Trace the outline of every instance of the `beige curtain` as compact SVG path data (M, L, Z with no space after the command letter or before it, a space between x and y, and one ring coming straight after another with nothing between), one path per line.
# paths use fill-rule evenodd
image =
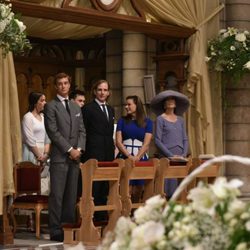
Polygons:
M21 138L19 108L17 86L16 82L14 66L12 54L10 52L4 59L2 55L2 51L0 48L0 150L0 214L2 214L3 204L3 197L13 193L14 192L13 175L13 164L21 160Z
M79 24L67 23L57 21L41 19L30 17L24 17L24 15L21 19L27 27L27 34L30 36L42 38L47 39L82 39L91 37L102 34L110 30L106 28L96 27ZM137 15L132 6L131 5L130 1L123 1L123 2L119 9L116 13L127 15ZM43 2L42 1L41 5L58 8L61 7L63 0L47 0ZM90 1L84 0L75 0L70 3L71 6L77 6L81 7L92 8Z
M188 112L187 119L187 125L190 143L190 148L193 156L197 156L200 154L221 154L222 144L222 123L220 118L218 122L218 117L221 117L221 107L217 107L213 112L212 108L210 83L207 65L205 61L208 37L217 34L219 27L219 23L218 12L220 11L219 0L168 0L147 0L143 1L140 1L144 8L149 14L148 19L164 23L169 23L176 24L183 27L195 28L197 30L195 34L191 36L188 42L188 48L190 56L188 70L188 81L186 87L186 93L189 97L191 102L191 106ZM214 120L215 115L217 120L215 125ZM219 94L216 100L220 100L220 96ZM215 139L215 134L219 136ZM214 93L214 88L212 90Z

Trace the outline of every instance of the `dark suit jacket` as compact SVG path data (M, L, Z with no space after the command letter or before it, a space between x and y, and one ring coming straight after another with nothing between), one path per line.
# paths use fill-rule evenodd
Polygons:
M51 140L51 154L50 152L52 162L65 162L68 157L67 151L71 148L69 147L85 149L86 136L81 110L79 106L74 103L70 101L69 104L70 112L70 116L60 100L56 97L55 99L45 105L44 113L45 115L45 125L47 133Z
M113 138L114 122L114 110L111 106L107 105L108 112L109 116L109 122L104 113L96 102L92 101L84 106L82 111L83 113L83 118L85 126L87 138L86 141L86 148L84 156L84 161L88 160L88 159L92 158L96 159L100 161L112 161L114 158L114 142Z

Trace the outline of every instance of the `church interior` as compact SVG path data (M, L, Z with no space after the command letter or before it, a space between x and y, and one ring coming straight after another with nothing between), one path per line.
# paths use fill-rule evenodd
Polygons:
M212 156L231 155L249 157L250 141L250 115L249 111L250 77L249 73L245 74L237 85L226 79L228 83L224 89L221 87L223 80L221 74L210 70L205 60L208 41L216 36L221 28L234 27L250 30L250 3L246 0L195 0L191 2L186 0L10 0L0 1L11 5L13 11L26 26L26 33L32 47L21 55L8 53L6 57L0 54L0 114L1 118L0 143L1 147L0 158L0 249L84 249L89 250L96 249L109 229L113 230L120 215L128 216L154 194L164 195L164 174L182 180L192 171ZM67 72L72 78L71 90L78 89L85 91L86 103L92 99L91 90L94 82L99 79L106 79L110 84L111 95L108 102L115 109L115 124L123 114L126 97L135 94L140 97L148 116L155 122L156 118L150 107L150 102L155 95L166 90L173 90L184 94L189 98L190 106L184 117L189 139L189 149L190 160L174 165L155 158L157 151L155 144L150 143L149 154L150 162L146 165L127 167L128 160L116 161L110 167L109 176L102 175L102 168L95 162L90 162L89 169L93 170L91 178L83 175L86 185L92 185L92 181L107 177L112 189L108 206L98 208L93 205L92 196L85 203L87 215L82 217L81 225L72 225L64 228L64 242L49 241L48 226L48 214L46 205L41 213L39 229L41 233L27 231L27 216L17 216L18 228L13 233L13 223L9 213L9 204L15 189L13 171L15 164L22 161L21 121L28 109L28 95L33 91L44 92L48 103L57 95L54 85L54 75L60 72ZM243 200L250 200L250 171L236 160L236 163L213 163L204 176L200 175L191 185L196 185L199 178L210 182L220 175L226 176L230 179L238 178L244 182L241 192ZM129 178L133 175L146 180L144 194L141 204L132 204L128 189ZM102 225L94 225L91 217L100 208L109 211L109 221ZM179 194L178 201L182 203L188 202L186 190ZM223 100L229 100L226 109ZM79 208L80 214L85 212ZM37 220L33 211L33 219ZM204 159L198 159L202 154ZM127 186L124 190L120 186Z

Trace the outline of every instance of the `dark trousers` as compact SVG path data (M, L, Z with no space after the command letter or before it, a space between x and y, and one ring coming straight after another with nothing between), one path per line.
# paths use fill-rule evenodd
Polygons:
M62 163L52 163L50 167L50 182L51 188L49 198L49 222L50 236L54 236L59 234L63 234L62 224L67 223L75 223L76 215L77 188L78 179L79 175L79 165L74 162L69 160L68 162Z

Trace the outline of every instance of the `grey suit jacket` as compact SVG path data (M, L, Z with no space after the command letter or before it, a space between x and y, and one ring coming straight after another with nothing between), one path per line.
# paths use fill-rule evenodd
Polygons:
M76 148L80 148L85 150L86 137L85 128L83 122L82 113L80 107L74 103L70 101L69 104L70 112L70 116L66 109L60 100L56 97L55 99L45 105L44 111L45 123L46 132L51 140L51 154L50 152L52 162L65 162L68 158L68 151L71 147Z

